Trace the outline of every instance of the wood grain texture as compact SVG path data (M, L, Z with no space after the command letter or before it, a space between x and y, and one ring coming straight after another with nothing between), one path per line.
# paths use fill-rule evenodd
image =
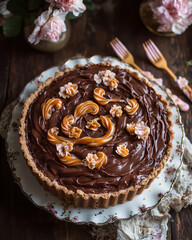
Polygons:
M76 55L81 55L89 57L95 54L116 56L108 43L113 37L118 36L133 54L138 65L145 70L150 71L157 77L163 77L165 85L170 88L185 101L190 103L166 72L154 68L150 63L146 57L141 43L151 38L158 46L166 57L169 67L178 75L184 76L188 78L192 87L192 68L187 68L185 61L192 59L192 48L191 44L192 34L192 26L181 36L169 38L155 36L146 29L139 18L139 7L140 1L124 0L117 1L113 0L109 1L96 0L97 8L94 12L87 12L80 18L71 22L72 30L70 41L65 48L58 52L49 54L38 52L32 49L25 41L22 34L17 38L9 40L5 39L0 28L0 46L1 50L0 61L1 70L0 81L0 112L9 103L16 98L27 82L46 69L54 65L62 64L66 60ZM1 156L0 169L0 189L1 193L0 204L0 240L16 240L35 239L58 240L62 239L73 240L82 240L91 239L89 232L91 226L83 225L79 226L74 224L60 221L56 219L48 213L34 206L23 194L14 181L6 159L5 145L2 139L0 141L1 146L0 151ZM191 239L192 217L192 207L188 207L179 213L171 212L173 220L169 224L168 240L187 240ZM192 142L192 105L190 111L181 114L185 127L186 134Z

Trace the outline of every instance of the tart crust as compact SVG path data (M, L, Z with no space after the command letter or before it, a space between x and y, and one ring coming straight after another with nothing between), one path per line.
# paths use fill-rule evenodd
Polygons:
M168 148L166 154L162 159L158 166L152 170L148 177L144 179L137 185L128 187L126 189L114 192L97 194L85 193L81 190L77 190L77 192L68 189L64 186L59 185L56 181L52 181L46 176L37 168L32 156L27 145L25 128L26 126L25 122L29 108L38 95L43 89L51 84L53 80L63 75L67 72L74 70L74 69L84 67L83 65L78 64L73 68L68 68L63 72L56 72L54 77L48 78L46 82L41 84L35 92L28 97L24 104L24 108L23 108L19 131L21 148L23 152L28 165L31 169L33 173L43 187L54 195L57 195L60 199L65 201L68 204L72 204L76 208L81 207L86 208L90 207L95 209L100 207L104 208L108 208L110 206L114 206L117 204L121 204L127 201L133 200L136 195L141 193L150 186L153 181L158 175L164 167L164 166L170 155L172 147L172 141L174 134L172 130L172 122L170 118L172 114L168 107L168 103L154 90L156 94L160 97L160 101L165 105L168 115L168 121L169 125L170 137L168 144ZM147 86L152 87L150 83L145 80L144 78L140 78L138 73L125 68L128 73L136 78L136 79L144 81ZM101 63L97 65L114 67L109 63ZM115 67L121 69L120 65ZM88 63L88 65L92 65L94 63Z

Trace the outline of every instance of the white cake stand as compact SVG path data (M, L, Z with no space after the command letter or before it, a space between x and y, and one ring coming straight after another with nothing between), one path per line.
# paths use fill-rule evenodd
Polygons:
M54 76L55 72L67 67L73 67L77 64L85 64L89 62L97 63L109 61L113 65L119 65L128 68L133 71L138 71L117 59L110 57L94 56L88 59L84 58L77 58L67 61L61 68L55 67L48 69L32 81L27 84L20 96L19 101L13 110L8 132L7 137L7 148L8 160L15 179L21 188L23 192L35 205L44 209L50 212L57 218L65 221L69 221L81 224L85 223L104 224L113 222L117 220L127 219L144 212L155 207L165 196L171 190L175 180L176 180L178 170L180 169L182 163L184 131L178 108L174 104L162 88L156 84L154 84L154 88L158 93L162 95L164 99L168 100L170 104L170 108L172 112L173 130L175 133L173 141L173 147L171 153L171 155L164 168L148 189L144 190L142 194L135 197L133 201L128 201L123 204L119 204L113 207L106 209L101 208L97 209L86 209L80 208L76 209L72 206L68 206L56 197L52 195L41 186L38 182L30 169L27 165L20 147L18 130L23 104L30 94L35 91L40 83L45 81L49 76Z

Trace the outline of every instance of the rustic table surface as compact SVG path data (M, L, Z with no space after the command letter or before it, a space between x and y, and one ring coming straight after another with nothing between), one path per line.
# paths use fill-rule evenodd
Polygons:
M12 39L7 39L3 36L2 27L0 32L0 114L3 108L17 97L26 84L37 75L49 67L63 63L67 59L79 54L88 57L97 54L109 56L116 56L109 44L110 40L117 35L126 45L133 54L137 63L142 69L151 71L155 76L164 78L165 85L173 90L173 92L189 103L187 99L178 88L168 74L160 70L155 69L149 62L146 57L141 43L150 38L159 46L168 61L170 68L174 71L176 75L181 75L187 77L192 85L192 68L187 68L186 61L192 58L192 25L183 35L172 38L159 37L149 32L142 23L139 17L139 9L140 1L107 1L109 4L101 0L97 2L97 9L93 12L86 12L82 17L71 22L72 30L70 40L65 48L58 52L51 54L42 53L34 50L25 42L22 33L18 38ZM4 140L1 137L0 142L1 143L0 180L0 239L5 240L11 240L42 239L50 240L57 239L79 240L92 239L89 233L91 227L86 225L76 225L72 223L63 222L56 219L48 213L34 206L23 194L19 188L14 182L7 160ZM188 207L179 213L171 212L173 220L169 222L168 240L187 240L192 239L191 233L192 225L192 207ZM187 137L192 141L192 105L190 111L181 113Z

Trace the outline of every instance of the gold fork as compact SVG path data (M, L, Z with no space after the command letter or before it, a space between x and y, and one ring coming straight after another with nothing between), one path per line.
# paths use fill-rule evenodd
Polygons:
M124 45L118 38L114 38L110 43L112 47L115 52L119 57L121 60L127 63L132 66L138 70L143 74L144 74L143 70L137 65L135 63L134 59L132 55Z
M179 87L188 98L192 101L192 90L188 84L185 84L184 88L183 86L181 87L178 83L176 75L170 70L167 64L167 62L166 60L158 48L151 39L142 44L144 48L144 49L148 58L152 64L158 68L166 70L168 73L175 81Z

